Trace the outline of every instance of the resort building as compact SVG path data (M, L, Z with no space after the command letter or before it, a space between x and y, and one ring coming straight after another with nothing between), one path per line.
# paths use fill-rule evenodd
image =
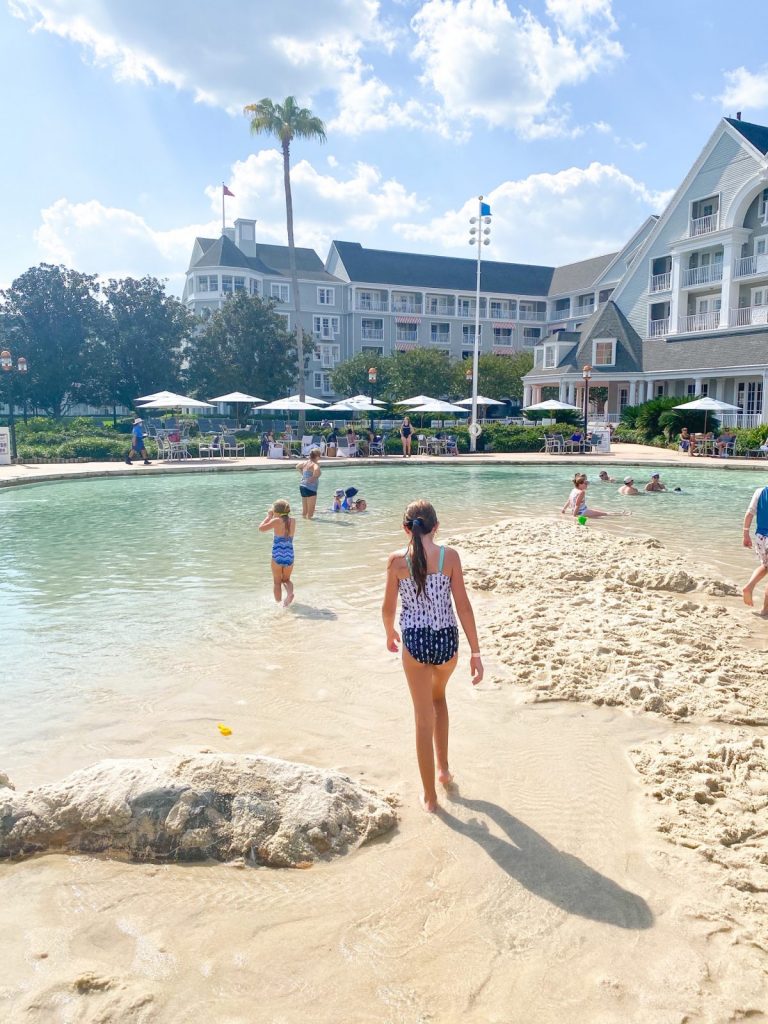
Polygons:
M562 401L583 405L583 366L591 366L591 386L607 387L608 401L601 415L615 421L624 407L661 395L710 395L739 407L736 423L748 425L768 420L765 392L768 387L768 128L724 117L662 215L649 218L619 252L558 267L482 261L479 346L482 353L507 354L526 349L534 353L534 369L526 376L524 405L540 400L544 388L555 388ZM333 241L325 264L312 249L297 249L302 328L316 343L307 360L307 390L321 397L333 397L329 373L335 365L361 352L376 356L421 347L443 351L454 360L470 357L475 343L476 260L369 249L357 242ZM241 289L276 301L290 328L294 327L287 247L256 242L256 221L240 219L218 239L196 238L183 297L189 308L204 317Z

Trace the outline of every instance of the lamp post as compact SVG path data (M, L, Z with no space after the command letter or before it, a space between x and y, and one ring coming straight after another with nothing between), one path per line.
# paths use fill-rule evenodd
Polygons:
M0 372L6 376L16 373L24 375L28 372L28 362L24 356L17 357L15 367L10 350L4 349L0 352ZM11 460L15 462L17 455L14 412L15 404L15 396L13 392L13 388L9 388L8 402L9 410L8 422L10 430Z
M482 247L490 244L490 226L491 221L490 206L483 201L483 196L478 196L478 217L470 217L469 244L477 246L476 291L475 323L473 355L472 397L470 433L470 452L476 452L477 435L480 431L477 416L478 374L480 322L480 294Z
M584 440L586 440L588 428L588 414L590 381L592 372L592 366L588 364L583 367L582 373L584 385L583 425L584 427Z
M377 381L377 367L370 367L368 370L368 380L370 385L371 395L371 405L375 404L375 389ZM371 429L373 429L374 420L373 419L374 414L372 411L370 415L371 423Z

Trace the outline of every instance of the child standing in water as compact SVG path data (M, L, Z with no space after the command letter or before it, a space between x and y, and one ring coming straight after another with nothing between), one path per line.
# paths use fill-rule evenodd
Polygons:
M278 603L282 601L283 607L288 607L294 599L294 588L291 578L294 561L293 537L295 532L296 521L292 516L288 500L280 499L275 502L259 526L259 532L274 531L271 566L273 577L273 591L275 599ZM283 587L286 593L283 599Z
M389 557L382 613L388 651L397 652L401 636L394 627L398 593L401 601L400 627L403 645L402 661L414 708L417 757L423 789L422 803L425 810L433 812L438 808L435 783L435 761L438 769L438 780L447 787L452 780L448 759L449 716L445 695L446 686L457 665L458 633L453 603L470 646L470 667L473 686L483 680L483 670L474 615L466 589L459 554L454 550L434 543L438 520L433 506L424 499L409 504L404 514L403 527L409 542L405 553L394 553Z

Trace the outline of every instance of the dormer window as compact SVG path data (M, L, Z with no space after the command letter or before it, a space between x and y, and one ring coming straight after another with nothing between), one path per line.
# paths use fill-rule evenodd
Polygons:
M551 368L556 366L556 345L546 345L544 348L544 364L545 368Z
M593 353L592 364L595 366L614 366L616 359L616 339L595 339L593 342Z
M763 226L768 226L768 188L763 190L762 189L758 204L758 218Z

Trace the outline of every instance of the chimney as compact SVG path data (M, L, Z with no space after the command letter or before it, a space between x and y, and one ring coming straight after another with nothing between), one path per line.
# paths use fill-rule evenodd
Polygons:
M740 111L739 110L736 114L736 120L741 121L742 117L742 112Z
M257 255L256 244L256 220L239 218L235 220L235 243L246 256L253 257Z

